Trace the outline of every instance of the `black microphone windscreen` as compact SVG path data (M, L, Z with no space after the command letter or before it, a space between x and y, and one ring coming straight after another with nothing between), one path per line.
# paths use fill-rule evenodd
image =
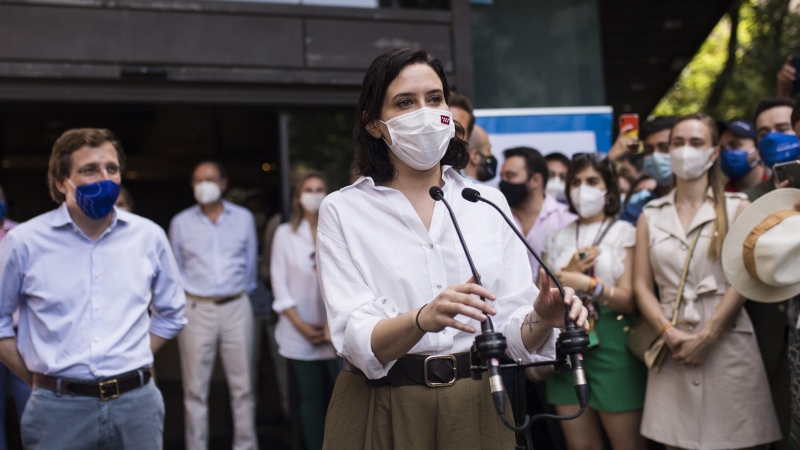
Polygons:
M462 191L462 197L466 200L474 203L478 201L478 199L480 196L480 192L474 189L470 188L464 188Z
M443 192L440 187L436 186L432 186L429 190L430 195L434 200L438 201L443 198Z

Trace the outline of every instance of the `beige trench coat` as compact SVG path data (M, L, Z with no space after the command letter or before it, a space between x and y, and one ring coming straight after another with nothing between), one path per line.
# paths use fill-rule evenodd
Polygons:
M657 442L686 449L734 449L754 446L779 440L781 436L770 393L769 386L752 325L743 307L736 318L710 350L704 362L698 366L677 365L669 354L659 373L649 372L641 430L642 435ZM675 193L674 189L670 194L647 204L643 212L648 226L651 269L659 291L661 306L665 316L671 318L681 274L692 238L699 228L703 226L689 269L677 328L690 333L699 332L713 315L729 285L724 275L721 262L708 258L709 245L714 232L715 213L711 191L691 223L688 234L684 232L674 205ZM729 225L742 200L747 198L741 194L726 194Z

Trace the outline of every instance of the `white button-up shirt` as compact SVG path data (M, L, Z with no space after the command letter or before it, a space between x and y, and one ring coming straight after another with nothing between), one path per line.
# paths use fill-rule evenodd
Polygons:
M203 297L223 297L235 295L243 291L252 292L256 286L257 254L258 246L255 223L252 213L246 208L223 201L223 212L215 223L204 215L199 205L194 205L175 216L170 224L169 235L186 291L193 295Z
M386 376L394 361L383 364L375 357L371 347L371 333L379 321L394 317L430 302L447 286L467 282L472 275L448 212L442 202L436 202L429 231L425 227L411 204L401 192L387 187L376 186L371 178L363 177L354 184L326 197L321 207L317 238L317 267L333 343L337 351L373 379ZM498 313L493 317L494 329L507 336L508 356L528 362L554 358L557 329L535 353L528 352L523 344L520 328L539 291L531 280L531 272L525 248L499 214L488 205L470 203L461 197L462 188L469 187L479 190L484 197L498 204L509 215L510 211L502 194L493 188L470 183L448 166L443 166L444 194L453 209L483 283L498 299L491 303ZM435 333L427 333L408 353L425 355L462 353L469 350L480 328L479 321L458 315L456 319L477 329L474 335L451 328Z
M302 220L296 231L292 230L291 224L285 223L278 227L273 238L270 266L270 276L274 298L273 309L279 314L295 306L298 315L304 322L317 324L326 322L326 315L320 291L316 269L316 255L309 222ZM275 339L278 345L279 354L287 358L307 361L331 359L335 359L335 351L331 343L312 344L298 331L287 317L281 314L275 329Z
M71 219L65 203L60 208L37 217L12 229L0 245L0 338L14 337L12 314L19 306L18 349L28 369L33 372L74 379L89 380L120 374L151 365L153 361L148 331L167 340L176 337L186 323L184 316L185 298L176 264L164 231L151 221L116 208L111 224L95 243L85 236ZM152 317L147 313L152 304Z

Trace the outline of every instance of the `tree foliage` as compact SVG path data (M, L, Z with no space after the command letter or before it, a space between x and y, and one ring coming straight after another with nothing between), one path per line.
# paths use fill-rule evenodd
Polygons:
M729 120L740 118L751 120L756 104L763 98L776 96L776 75L789 55L800 55L800 9L790 7L790 0L743 0L739 6L735 53L736 59L728 75L721 81L717 92L709 103L715 83L725 67L727 59L729 42L731 38L731 14L726 15L714 29L690 63L685 67L674 86L655 108L653 115L680 115L702 111L720 119Z

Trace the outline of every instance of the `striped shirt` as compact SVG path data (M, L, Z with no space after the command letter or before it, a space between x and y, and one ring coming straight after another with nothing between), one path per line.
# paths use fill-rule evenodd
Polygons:
M545 199L540 212L533 226L526 235L526 239L533 249L541 256L542 247L545 240L548 235L563 228L577 220L577 216L569 212L568 206L559 202L552 196L545 195ZM532 255L528 254L532 272L532 278L535 284L538 282L539 269L540 265ZM519 220L514 213L514 219L520 230L522 229ZM557 272L558 268L552 269Z

